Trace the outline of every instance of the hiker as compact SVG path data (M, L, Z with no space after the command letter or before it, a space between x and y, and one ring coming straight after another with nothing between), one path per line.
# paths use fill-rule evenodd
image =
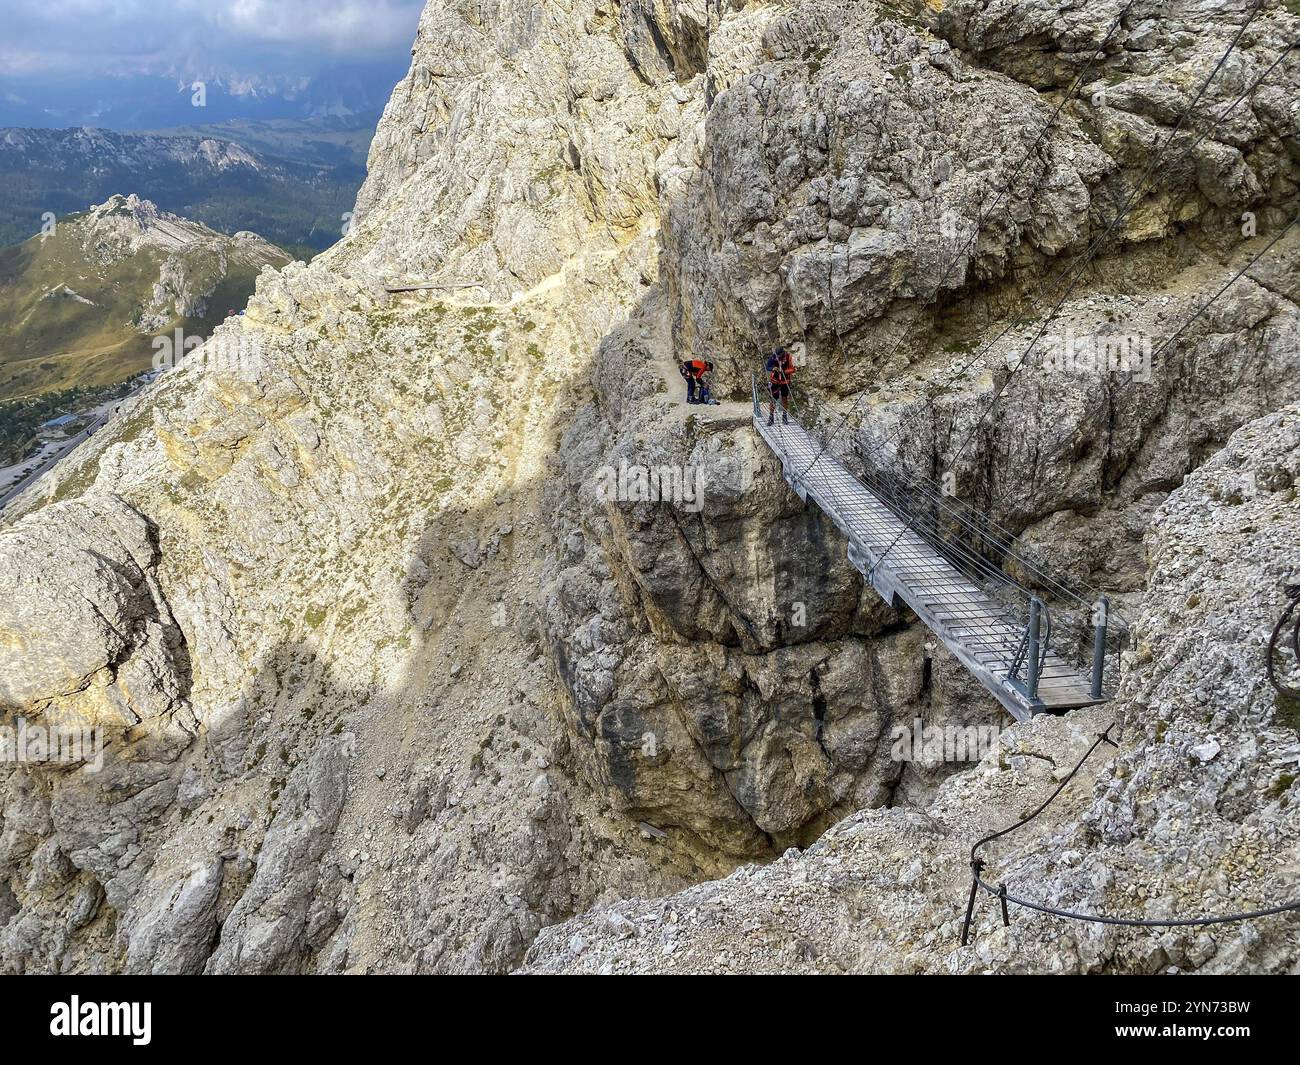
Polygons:
M686 382L686 401L688 405L697 403L698 389L699 385L690 360L684 360L679 363L679 372Z
M713 363L702 360L695 359L682 361L679 365L679 371L685 380L687 388L687 404L696 404L709 401L701 397L702 390L708 392L703 380L705 375L713 369Z
M776 402L779 397L782 406L783 424L789 424L788 414L790 387L791 380L797 369L789 352L779 345L765 363L765 370L768 374L770 399L768 425L774 424Z

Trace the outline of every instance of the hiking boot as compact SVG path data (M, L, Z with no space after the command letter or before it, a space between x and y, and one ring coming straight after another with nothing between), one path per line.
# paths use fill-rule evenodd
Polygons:
M767 421L768 426L774 426L774 412L771 412Z
M789 425L788 413L783 412L783 425Z

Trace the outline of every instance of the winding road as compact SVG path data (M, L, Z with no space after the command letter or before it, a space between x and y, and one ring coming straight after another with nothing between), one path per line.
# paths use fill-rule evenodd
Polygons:
M0 494L0 510L7 506L10 501L31 486L44 474L102 427L125 405L138 397L145 386L141 387L119 400L88 424L85 428L52 451L28 474L11 487Z

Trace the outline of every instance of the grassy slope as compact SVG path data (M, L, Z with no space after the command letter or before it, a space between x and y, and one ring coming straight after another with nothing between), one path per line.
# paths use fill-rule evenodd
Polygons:
M129 361L150 350L149 341L132 328L131 322L158 275L159 263L155 256L144 252L112 267L100 277L67 233L67 229L43 241L38 238L0 252L0 398L68 388L84 375L86 381L114 371L109 366L120 359ZM65 295L42 298L48 291L66 285L96 305L91 307ZM123 366L118 378L129 376L131 370Z
M0 250L0 463L12 461L28 447L36 425L61 410L83 404L89 395L114 386L152 367L154 337L141 334L134 325L151 296L164 255L159 249L143 248L131 257L106 268L88 259L67 218L54 235ZM208 336L231 309L242 309L253 290L259 268L230 257L229 272L207 300L208 314L201 318L175 317L156 334L170 334L179 327L188 335ZM211 258L201 246L187 252L193 274L200 275ZM68 295L43 296L66 286L93 303L92 307Z
M153 355L152 336L144 336L134 327L151 296L164 256L159 249L143 248L130 258L105 267L88 259L75 233L75 218L69 218L50 236L0 250L0 400L36 393L113 384L150 367ZM208 315L202 318L174 318L165 331L180 327L190 334L206 336L231 309L242 309L252 292L259 268L230 257L228 273L208 300ZM211 259L203 247L185 252L191 277L202 278ZM89 305L67 295L44 296L65 286L94 305Z

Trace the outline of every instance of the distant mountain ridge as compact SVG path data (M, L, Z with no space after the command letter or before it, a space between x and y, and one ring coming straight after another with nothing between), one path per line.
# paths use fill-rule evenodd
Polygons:
M289 255L253 232L223 235L200 223L159 209L154 203L134 195L117 194L81 213L60 219L51 232L0 251L0 466L23 448L36 424L50 413L49 404L75 406L79 398L119 384L152 367L156 337L172 338L179 328L185 337L204 338L232 311L243 308L263 267L287 264Z
M293 250L322 249L337 241L364 174L354 150L338 152L340 160L331 164L264 154L235 141L194 132L122 133L91 127L68 129L0 128L0 244L17 243L37 233L47 218L77 211L127 188L167 209L225 232L254 231ZM280 132L275 143L291 154L298 132Z
M178 135L122 134L91 126L71 129L0 128L0 158L26 157L36 163L56 162L63 165L86 165L94 172L104 172L112 166L127 163L143 172L180 164L190 166L205 164L218 171L241 165L259 171L272 165L260 159L237 143L199 135Z
M373 122L360 126L346 119L321 117L307 120L289 119L254 120L237 119L220 122L191 124L140 132L155 136L170 137L196 136L235 142L256 155L297 162L328 166L351 164L359 169L365 166L375 126Z
M242 308L263 266L287 264L289 255L253 232L223 235L200 223L160 210L154 203L134 195L117 194L86 212L62 218L52 232L0 252L0 399L70 387L113 384L150 366L151 338L179 326L196 335L206 335L230 310Z

